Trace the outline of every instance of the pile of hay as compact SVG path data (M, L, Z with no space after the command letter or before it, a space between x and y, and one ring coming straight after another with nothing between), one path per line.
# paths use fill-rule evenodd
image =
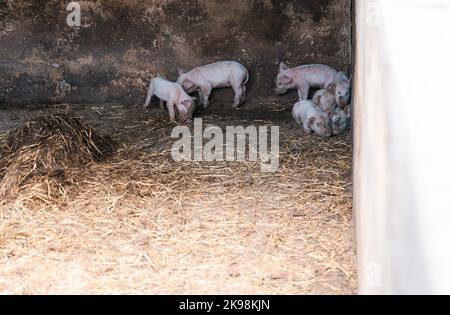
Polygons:
M25 184L33 179L45 179L46 183L55 183L60 184L64 183L66 170L73 168L82 168L91 163L100 161L113 151L115 146L112 140L97 134L93 128L85 124L69 108L53 110L50 114L26 121L24 126L10 132L6 140L6 147L1 150L0 156L1 160L0 167L0 196L9 196L20 190ZM52 185L48 185L50 189Z

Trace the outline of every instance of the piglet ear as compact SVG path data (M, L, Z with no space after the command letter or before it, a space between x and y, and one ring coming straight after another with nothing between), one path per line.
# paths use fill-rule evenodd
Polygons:
M179 76L183 75L183 74L187 72L185 70L181 68L177 68Z
M293 82L293 78L289 77L286 75L285 74L282 78L283 85L284 84L291 84Z
M327 89L329 91L333 93L334 93L336 88L336 84L334 83L333 83L329 85Z
M187 79L182 82L182 83L185 88L189 90L189 89L193 88L195 84L191 81L191 80Z
M283 62L280 62L279 69L280 73L282 71L284 71L288 69L288 67L286 63L282 61Z
M317 105L319 102L319 95L315 94L313 97L312 101Z
M191 100L186 100L181 103L186 107L191 107L193 103L193 101Z
M312 117L308 119L306 123L307 127L306 125L307 128L311 128L311 126L315 121L315 117Z

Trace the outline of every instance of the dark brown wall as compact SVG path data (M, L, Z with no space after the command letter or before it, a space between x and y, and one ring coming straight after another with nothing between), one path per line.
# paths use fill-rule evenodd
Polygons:
M220 60L237 60L247 66L251 73L250 96L263 96L271 93L278 62L286 59L291 66L306 63L325 63L347 71L351 60L351 34L350 0L183 0L121 0L79 1L82 8L82 26L78 28L69 27L66 23L68 1L0 0L0 103L31 102L93 102L102 101L143 102L148 79L157 74L164 74L170 79L176 79L176 66L190 68L198 65Z

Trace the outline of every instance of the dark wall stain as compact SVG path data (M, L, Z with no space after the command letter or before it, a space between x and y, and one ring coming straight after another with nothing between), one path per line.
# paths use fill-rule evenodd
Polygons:
M248 67L252 76L249 86L250 97L262 97L270 95L279 60L285 60L293 66L305 63L325 63L346 71L351 61L351 32L350 0L158 0L112 0L80 1L82 9L82 27L69 27L66 23L68 1L52 0L0 0L0 103L51 102L85 102L116 101L128 103L142 102L149 79L156 75L163 75L175 80L177 66L188 68L220 60L238 60Z

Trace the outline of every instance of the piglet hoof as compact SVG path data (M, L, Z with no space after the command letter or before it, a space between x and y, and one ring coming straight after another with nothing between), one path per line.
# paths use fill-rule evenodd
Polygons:
M241 103L236 103L234 104L233 105L234 110L235 109L239 109L241 105Z
M236 108L239 109L248 101L246 100L241 100L239 104Z

